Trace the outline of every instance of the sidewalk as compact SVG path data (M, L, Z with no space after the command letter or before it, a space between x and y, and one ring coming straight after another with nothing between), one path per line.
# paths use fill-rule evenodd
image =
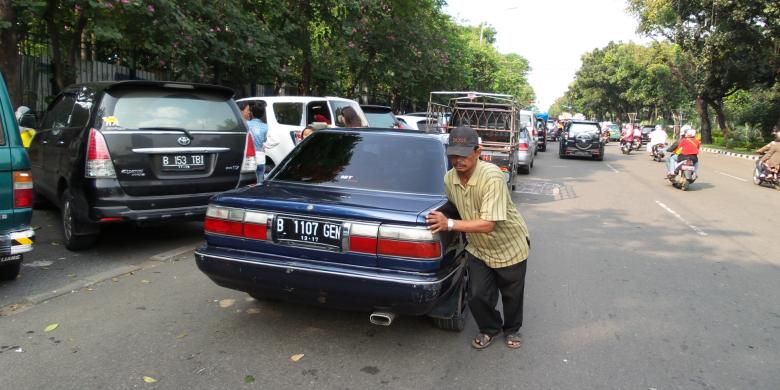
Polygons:
M733 157L742 158L752 160L758 160L760 156L755 154L747 154L738 152L734 152L726 150L708 147L702 147L701 150L706 152L725 155Z

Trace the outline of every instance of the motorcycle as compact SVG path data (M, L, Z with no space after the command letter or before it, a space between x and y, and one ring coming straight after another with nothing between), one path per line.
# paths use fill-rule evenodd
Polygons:
M620 145L622 153L627 155L631 153L632 147L632 143L626 140L622 139L620 141Z
M639 151L641 148L642 143L641 138L642 137L637 137L635 136L633 141L633 145L632 148L637 151Z
M669 176L668 178L674 187L686 191L690 185L697 179L694 156L681 156L675 167L674 174Z
M609 132L607 131L601 133L601 141L603 144L607 144L609 141Z
M766 185L774 188L780 191L780 172L770 169L765 163L760 160L758 160L754 169L753 178L754 184L759 185Z
M657 144L652 146L652 156L653 160L658 162L662 162L665 155L665 144Z

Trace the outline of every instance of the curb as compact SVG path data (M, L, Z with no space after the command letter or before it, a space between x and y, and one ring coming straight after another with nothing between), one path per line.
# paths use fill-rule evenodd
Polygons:
M702 148L701 150L706 152L725 155L728 156L746 159L751 160L758 160L761 156L753 155L748 155L740 153L731 152L718 149L710 148Z

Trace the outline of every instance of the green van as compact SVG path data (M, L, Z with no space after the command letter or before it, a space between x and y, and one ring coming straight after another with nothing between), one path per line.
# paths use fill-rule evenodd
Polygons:
M23 254L32 250L34 236L34 232L30 225L32 216L33 194L33 184L27 152L23 146L15 116L6 85L4 76L0 71L0 280L15 280L20 270Z

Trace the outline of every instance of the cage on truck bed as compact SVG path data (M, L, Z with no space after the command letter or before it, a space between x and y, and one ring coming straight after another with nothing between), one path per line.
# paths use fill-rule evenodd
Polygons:
M428 118L439 122L447 133L457 126L467 126L473 128L479 135L483 151L480 158L496 165L503 171L508 185L512 188L517 170L517 164L518 136L520 128L520 109L512 95L477 92L431 92L428 107ZM446 122L442 122L442 118L447 118Z

